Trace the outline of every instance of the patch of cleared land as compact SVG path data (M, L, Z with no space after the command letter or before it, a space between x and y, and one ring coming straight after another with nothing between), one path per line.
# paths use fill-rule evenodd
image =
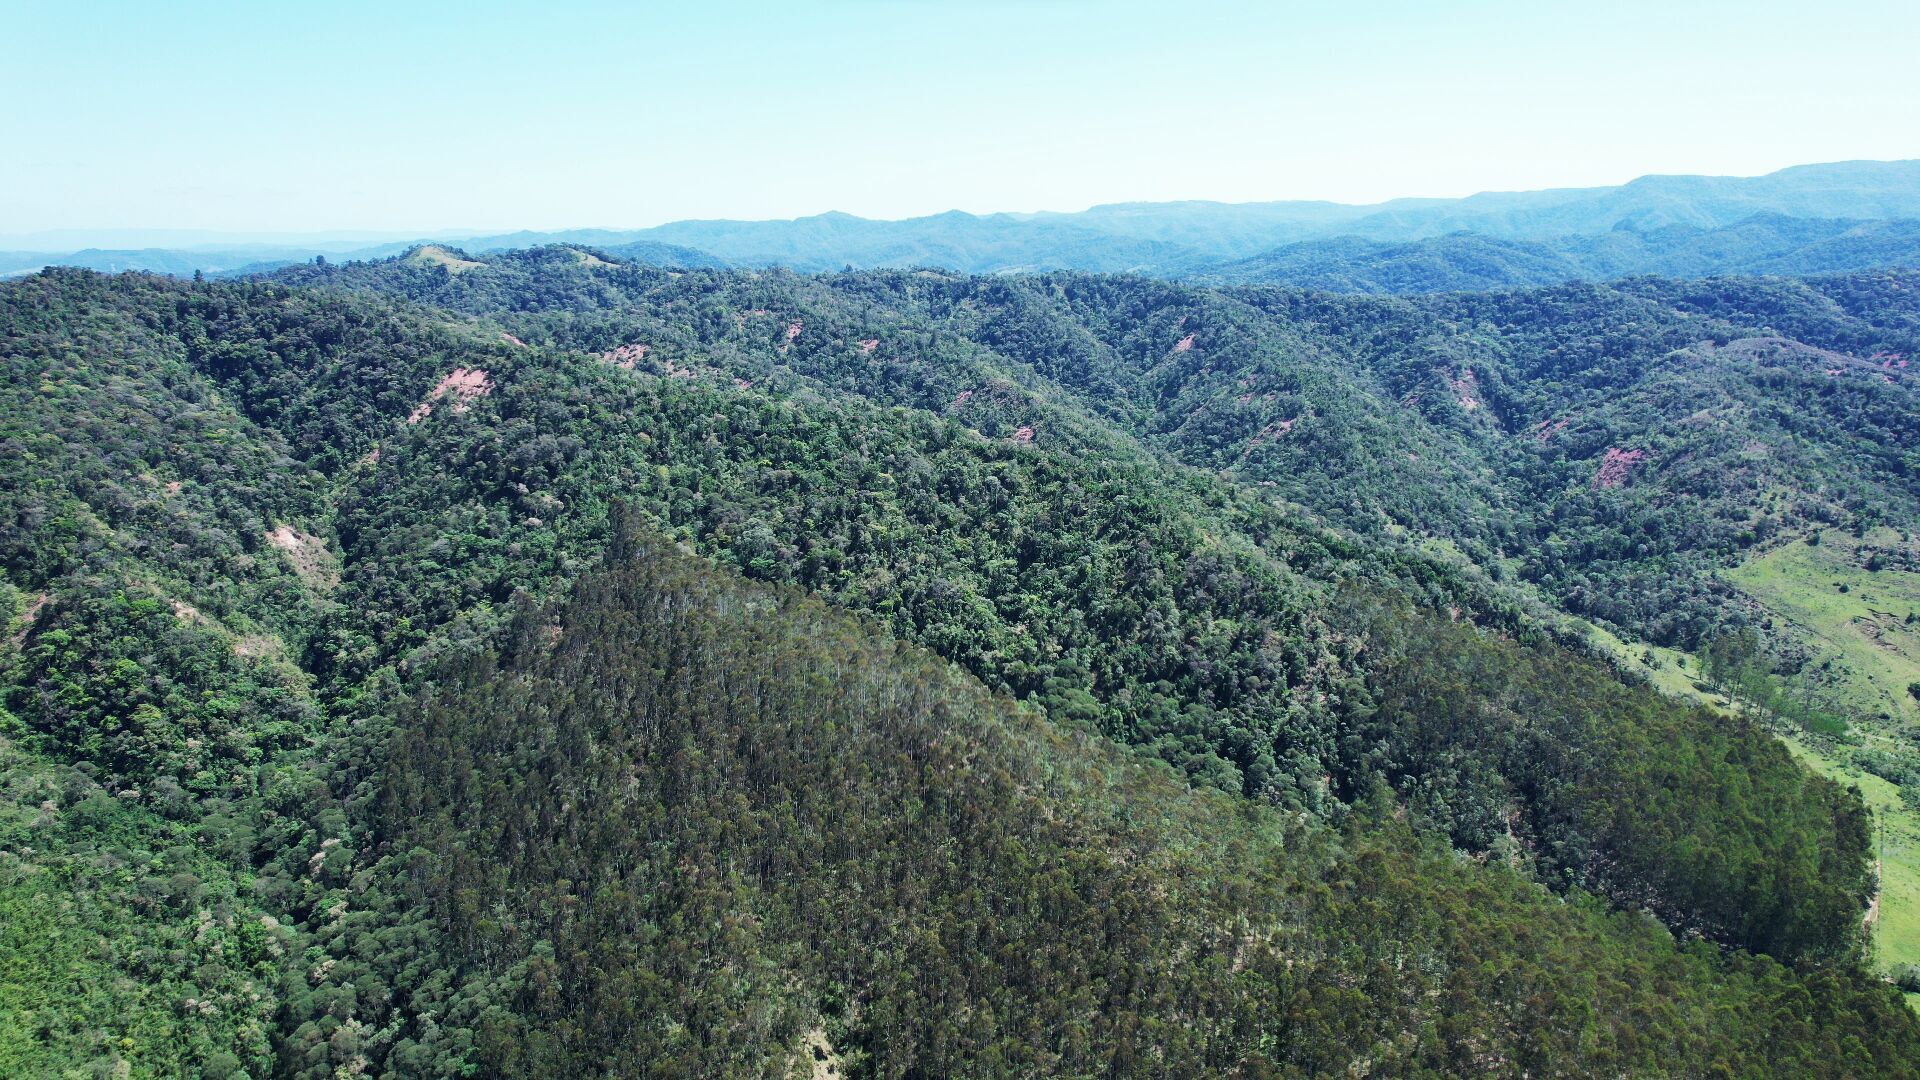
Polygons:
M482 267L486 264L465 258L440 245L424 245L408 255L408 261L416 264L445 266L450 274L458 274Z
M1908 622L1909 613L1920 612L1920 572L1897 568L1912 551L1912 540L1884 527L1858 540L1834 529L1825 531L1818 546L1798 540L1753 558L1726 576L1789 624L1813 651L1814 663L1851 704L1873 719L1855 728L1868 747L1889 749L1909 743L1920 726L1920 706L1906 688L1920 679L1920 620ZM1838 759L1815 744L1789 738L1788 743L1802 760L1828 777L1858 786L1876 818L1882 891L1872 926L1876 965L1884 969L1920 961L1920 815L1906 804L1897 785ZM1875 571L1864 567L1876 551L1886 565ZM1920 995L1909 995L1908 1002L1920 1008Z
M1627 641L1599 626L1589 626L1590 640L1615 658L1628 672L1645 677L1654 687L1671 696L1694 700L1722 712L1730 712L1733 706L1729 699L1697 680L1699 666L1697 658L1683 651Z
M431 414L435 403L445 399L449 400L452 412L457 414L465 411L471 402L492 392L493 383L485 370L457 367L443 377L408 417L408 424L418 423Z
M1826 530L1818 547L1797 540L1742 564L1727 575L1728 579L1792 625L1815 650L1815 663L1831 661L1833 675L1855 706L1871 714L1884 714L1896 729L1920 723L1920 704L1907 692L1907 685L1920 680L1920 621L1906 622L1909 614L1920 613L1920 572L1892 568L1897 560L1888 558L1889 567L1870 572L1862 565L1876 549L1896 555L1912 546L1888 528L1879 530L1860 541L1836 530Z
M301 580L311 588L324 592L338 584L339 573L337 564L323 538L305 533L289 525L281 524L267 534L267 539L272 546L283 553Z

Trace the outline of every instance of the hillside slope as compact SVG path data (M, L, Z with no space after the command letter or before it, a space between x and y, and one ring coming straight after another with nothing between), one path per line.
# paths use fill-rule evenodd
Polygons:
M494 744L459 723L530 730L513 688L584 683L497 680L468 664L535 598L562 592L646 530L770 585L803 589L872 623L806 613L796 634L852 635L862 657L911 640L965 674L907 666L973 703L1004 694L1060 732L1060 770L1152 770L1089 739L1104 735L1174 767L1137 813L1104 793L1037 807L997 800L1014 823L1085 813L1121 826L1045 841L1076 852L1204 805L1206 837L1243 815L1290 814L1312 835L1386 797L1430 840L1381 839L1385 889L1411 889L1401 915L1379 921L1347 900L1298 916L1303 943L1382 933L1380 950L1326 970L1339 993L1301 1018L1275 1068L1316 1073L1355 1032L1409 1031L1380 1055L1409 1065L1523 1043L1490 1027L1510 992L1463 969L1433 984L1468 1021L1454 1027L1383 985L1353 997L1350 976L1430 935L1389 929L1434 910L1512 910L1515 922L1431 954L1599 972L1623 949L1745 1018L1717 1042L1686 1018L1645 1045L1602 1022L1541 1060L1597 1063L1668 1053L1750 1069L1806 1058L1863 1070L1911 1034L1854 964L1869 879L1859 797L1802 771L1761 732L1620 684L1605 667L1554 647L1551 611L1421 543L1343 533L1247 484L1168 461L1118 419L1144 416L1121 381L1094 395L958 328L975 283L931 274L835 277L658 271L557 250L504 259L447 252L296 276L431 295L484 317L325 288L50 273L0 288L6 360L0 559L12 621L0 659L8 905L40 931L99 943L83 951L10 956L6 1064L22 1071L75 1061L165 1075L324 1071L422 1046L409 1071L558 1036L497 1062L515 1071L643 1046L779 1057L833 997L825 983L701 1050L639 1040L614 1003L645 982L714 1002L694 981L646 982L641 966L680 964L657 938L619 937L640 952L595 1005L541 990L538 943L516 929L581 907L507 884L508 921L463 880L384 879L408 850L515 850L540 867L629 842L613 816L565 829L476 812L436 769ZM879 1062L1065 1060L1125 1041L982 1025L957 1034L904 1007L819 1023L835 1048ZM1152 1053L1265 1054L1213 1019L1179 1043L1167 1017L1226 1017L1241 990L1196 983L1199 1011L1126 997ZM782 851L815 832L914 836L885 814L784 823L752 813L725 826L731 851ZM824 706L778 671L713 687L722 718L738 690L796 704L739 718L814 733ZM651 678L649 643L589 634L596 686ZM1152 967L1167 957L1117 937L1045 960L1045 977L1073 987L1087 958ZM735 778L726 723L686 730L718 813ZM982 863L953 902L1017 895L1029 863ZM1173 956L1195 948L1182 894L1140 916ZM1641 969L1568 994L1618 1016ZM1517 927L1565 917L1572 954L1534 953ZM1782 1036L1768 1019L1786 998L1821 1003L1817 1028ZM499 702L503 711L427 708L442 683ZM1605 915L1586 892L1722 944L1682 946L1641 914ZM826 743L805 760L879 764L873 743ZM1021 1002L1013 979L957 985L967 1002ZM685 630L727 657L739 625L724 618ZM603 889L586 908L633 927L641 911ZM1192 894L1198 911L1249 895L1224 877ZM783 604L718 578L727 611ZM1433 837L1514 871L1419 852ZM892 772L876 779L874 806L907 807ZM545 1021L564 1014L611 1025L572 1035ZM913 937L895 973L936 964ZM404 1003L459 1000L473 1023ZM928 910L899 895L859 918ZM636 744L581 768L651 758ZM665 555L669 582L709 571ZM1173 776L1241 801L1181 794ZM1339 897L1366 868L1330 872ZM495 757L470 768L512 783Z
M1199 793L995 699L929 655L876 640L867 628L791 592L759 590L621 526L606 574L588 577L563 604L519 607L498 640L442 665L392 723L381 773L362 782L353 860L329 871L348 901L316 934L314 991L287 1048L308 1074L365 1059L409 1075L468 1065L490 1075L786 1074L808 1057L846 1075L1323 1075L1361 1067L1373 1073L1763 1072L1911 1074L1920 1026L1885 989L1841 973L1801 980L1771 962L1676 946L1651 923L1551 898L1503 869L1464 864L1363 813L1341 834ZM1790 1000L1850 1033L1805 1037ZM401 951L355 949L365 939L407 941Z
M1353 236L1298 242L1253 257L1190 271L1191 279L1218 283L1285 285L1345 293L1398 294L1470 291L1617 279L1639 275L1690 277L1743 274L1814 274L1920 266L1920 224L1910 220L1864 222L1794 218L1773 214L1711 228L1675 224L1652 229L1622 226L1597 235L1509 238L1466 232L1408 241L1382 241Z

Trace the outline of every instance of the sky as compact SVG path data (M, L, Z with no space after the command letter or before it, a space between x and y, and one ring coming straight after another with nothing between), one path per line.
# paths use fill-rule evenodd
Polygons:
M1114 201L1327 199L1344 202L1618 183L1649 172L1750 175L1821 160L1920 158L1920 88L1908 69L1920 46L1920 4L1905 2L1476 2L1099 2L1095 0L789 0L785 3L260 3L0 1L0 241L60 230L197 230L271 238L280 234L386 235L652 225L685 217L784 218L834 210L887 219L945 211L1072 210Z

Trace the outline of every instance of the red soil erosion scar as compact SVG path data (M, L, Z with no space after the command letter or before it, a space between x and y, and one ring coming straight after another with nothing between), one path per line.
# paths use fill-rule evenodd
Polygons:
M476 368L456 367L439 382L408 418L408 423L418 423L433 412L433 404L447 398L454 413L464 412L472 400L489 394L494 387L487 372Z
M1639 449L1625 450L1610 447L1592 481L1594 487L1604 489L1617 488L1625 482L1635 466L1650 456L1647 451Z
M645 358L650 349L650 345L636 343L622 345L600 354L600 360L631 370L639 360Z
M1299 418L1295 417L1279 420L1266 426L1252 437L1244 447L1241 462L1246 462L1254 450L1264 443L1274 441L1289 434Z
M1477 388L1477 377L1471 367L1464 367L1458 377L1446 377L1447 386L1457 395L1458 402L1464 409L1470 411L1478 408L1480 403L1475 396Z

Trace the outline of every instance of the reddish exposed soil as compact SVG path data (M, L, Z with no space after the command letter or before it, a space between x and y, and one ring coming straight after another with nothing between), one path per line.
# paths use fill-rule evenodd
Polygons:
M1603 462L1593 478L1593 487L1604 489L1618 488L1627 480L1634 467L1649 457L1647 452L1639 449L1625 450L1610 447L1606 452Z
M1255 449L1264 443L1276 440L1290 433L1298 417L1280 420L1268 425L1249 440L1244 448L1241 460L1243 464Z
M408 423L419 423L432 413L434 403L450 397L450 410L457 414L465 411L472 400L490 394L494 386L485 370L457 367L439 382L408 418Z
M1472 368L1467 366L1457 377L1448 377L1446 381L1448 386L1457 396L1458 402L1464 409L1471 411L1480 407L1480 403L1475 395L1477 390L1477 378Z
M631 371L640 359L644 359L650 350L650 345L636 343L623 345L600 354L600 359Z
M337 583L338 575L324 540L320 537L303 532L283 523L268 533L267 538L270 544L284 553L300 578L309 585L320 588L329 588Z

